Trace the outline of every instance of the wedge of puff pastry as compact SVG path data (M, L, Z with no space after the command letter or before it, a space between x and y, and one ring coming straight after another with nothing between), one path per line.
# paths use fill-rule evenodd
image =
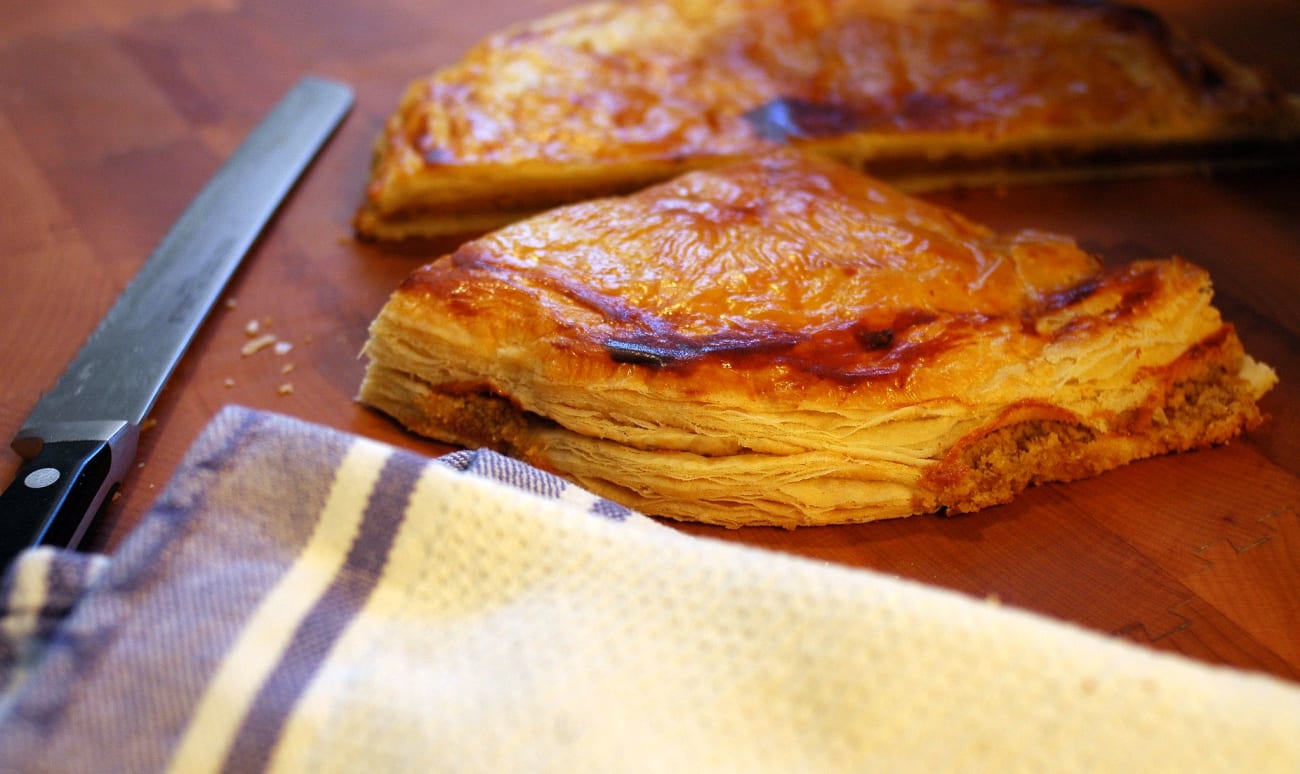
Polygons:
M1210 277L1177 257L1107 268L1066 238L1036 231L997 233L837 164L780 152L682 176L634 194L566 206L495 231L414 272L391 297L371 327L361 399L418 433L458 445L494 447L649 514L729 525L850 523L936 511L967 511L1007 501L1031 483L1087 477L1140 458L1225 442L1262 420L1256 401L1277 381L1272 370L1246 356L1234 330L1211 305Z
M479 232L556 204L632 190L690 169L791 145L857 166L906 189L1149 172L1295 152L1300 132L1300 103L1260 75L1185 35L1142 8L1095 0L639 0L586 5L488 37L458 62L410 85L378 139L370 185L354 224L359 236L382 239Z

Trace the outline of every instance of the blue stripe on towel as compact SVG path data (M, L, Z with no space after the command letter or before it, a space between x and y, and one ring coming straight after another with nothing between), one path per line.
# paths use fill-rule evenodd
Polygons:
M197 440L157 503L111 557L97 583L82 590L66 589L68 616L54 627L39 666L0 725L0 748L17 755L49 756L67 770L150 770L165 762L194 705L251 611L290 565L317 523L332 475L348 445L349 436L286 418L231 406L220 413ZM105 716L129 714L137 726L154 730L122 741ZM79 561L75 553L63 551L53 560L60 564ZM168 687L166 697L158 697L160 680ZM314 464L286 464L306 458Z
M403 515L425 460L404 452L395 452L386 462L369 498L360 527L343 565L328 588L296 630L278 665L261 688L236 737L225 763L227 771L251 771L264 769L293 707L352 619L365 605L367 598L378 582L403 519L397 516Z
M585 492L579 487L553 474L541 470L518 460L487 449L457 451L438 457L434 461L464 473L475 475L550 499L563 499L566 493L581 492L589 497L591 503L586 507L589 513L617 521L623 521L634 512L627 507Z
M298 420L229 406L210 422L155 505L109 559L59 551L50 556L30 552L18 561L35 563L24 596L0 596L0 620L15 621L12 637L0 640L0 746L15 760L57 759L70 770L155 770L170 758L197 704L256 609L292 566L318 527L331 483L355 437ZM256 686L250 712L241 719L225 760L230 769L256 769L264 764L293 707L352 618L363 607L380 576L417 477L429 460L394 450L357 521L361 526L344 568L289 636L288 652L277 655L269 680ZM469 475L482 477L551 499L563 499L605 518L622 519L629 511L552 475L489 450L455 452L432 461ZM150 730L122 740L108 717L130 717L133 727ZM88 560L103 571L96 582L81 564ZM29 674L24 668L38 657L40 663Z
M563 479L519 462L511 458L487 449L453 452L435 460L462 472L480 476L497 482L509 484L523 490L552 499L558 499L568 485Z

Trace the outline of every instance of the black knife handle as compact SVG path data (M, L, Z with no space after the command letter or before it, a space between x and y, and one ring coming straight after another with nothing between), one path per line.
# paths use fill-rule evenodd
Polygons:
M104 440L71 440L45 443L38 454L21 465L13 481L0 496L0 568L7 567L23 549L42 544L74 548L115 482L109 480L113 467L111 442Z

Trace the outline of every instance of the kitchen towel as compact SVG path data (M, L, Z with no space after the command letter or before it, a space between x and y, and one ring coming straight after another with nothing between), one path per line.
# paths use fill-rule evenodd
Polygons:
M156 504L110 558L34 548L7 575L0 621L0 768L17 771L441 771L466 772L544 771L1295 771L1300 770L1300 686L1266 676L1213 667L1094 634L1068 624L905 580L680 533L540 471L484 450L432 459L282 416L231 406L205 430Z

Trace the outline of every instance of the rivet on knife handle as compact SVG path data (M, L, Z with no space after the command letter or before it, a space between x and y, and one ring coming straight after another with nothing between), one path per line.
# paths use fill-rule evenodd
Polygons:
M7 568L18 553L29 546L44 544L75 548L98 509L121 480L134 456L140 425L234 271L276 209L351 107L353 93L343 84L308 76L295 85L243 142L181 215L51 390L39 400L11 445L25 459L13 481L0 496L0 568Z

